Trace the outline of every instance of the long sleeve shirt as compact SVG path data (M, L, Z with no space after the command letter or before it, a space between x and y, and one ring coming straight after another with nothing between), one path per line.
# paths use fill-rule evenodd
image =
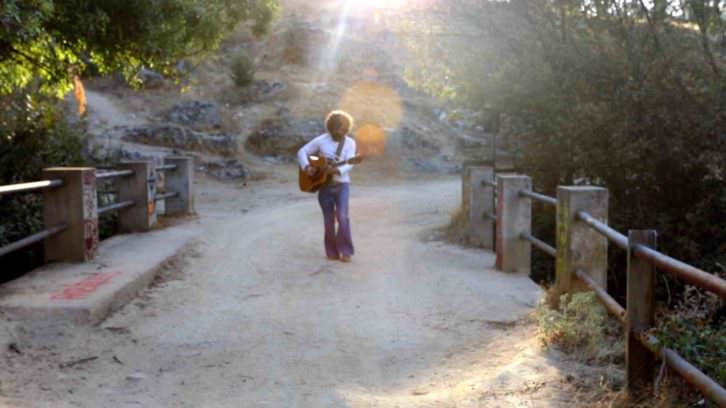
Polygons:
M341 153L340 157L336 157L336 153L338 148L338 142L334 140L330 134L326 133L313 139L301 148L299 150L297 154L298 161L301 168L304 169L310 164L307 156L314 155L319 155L334 162L347 160L355 156L356 149L356 141L350 137L346 136L345 144ZM349 171L354 167L350 163L337 167L340 174L334 175L333 180L340 183L350 183Z

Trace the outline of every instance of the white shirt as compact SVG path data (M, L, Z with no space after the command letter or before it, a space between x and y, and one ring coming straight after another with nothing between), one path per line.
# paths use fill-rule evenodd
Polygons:
M356 148L356 143L353 138L346 136L345 140L345 144L339 158L335 158L338 147L338 142L334 140L330 134L326 133L313 139L305 145L298 151L297 156L299 164L302 169L306 168L310 164L307 156L314 155L319 155L335 162L347 160L355 156ZM349 173L354 166L350 164L346 164L338 167L340 175L334 175L334 181L341 183L350 183Z

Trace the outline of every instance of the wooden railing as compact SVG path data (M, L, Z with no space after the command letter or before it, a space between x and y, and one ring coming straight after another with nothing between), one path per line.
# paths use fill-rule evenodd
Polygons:
M656 358L661 359L707 397L721 407L726 407L726 389L691 364L673 350L662 346L650 332L655 323L655 271L665 272L726 299L726 280L657 251L657 235L655 230L630 230L626 236L607 225L608 191L604 188L589 186L562 186L557 188L557 197L551 197L531 191L532 182L528 176L496 174L490 166L469 166L464 169L463 205L469 215L470 236L476 237L483 247L496 251L496 269L508 272L530 273L532 246L555 258L556 270L554 299L558 300L562 294L586 290L592 290L609 311L625 326L626 340L626 385L629 392L640 389L654 377ZM608 243L627 251L627 310L606 292ZM556 207L556 245L552 246L531 235L531 222L532 200Z
M119 229L123 232L147 232L157 220L156 201L165 200L165 215L187 214L193 212L193 168L192 159L187 157L167 157L163 166L153 167L149 161L122 162L116 170L98 171L94 168L48 168L43 171L44 180L34 182L0 186L0 196L11 194L43 192L43 214L44 230L1 247L0 257L43 241L46 261L84 262L94 259L99 241L98 217L116 211L119 216ZM117 201L98 208L97 182L112 182L117 190ZM166 193L157 193L156 188L157 173L165 172Z

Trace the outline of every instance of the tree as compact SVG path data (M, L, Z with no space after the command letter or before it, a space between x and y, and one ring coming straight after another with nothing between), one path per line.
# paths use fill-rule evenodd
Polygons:
M252 21L255 34L262 34L267 30L278 7L277 0L10 0L5 0L0 7L0 95L5 95L35 82L44 93L62 94L71 87L74 75L80 74L90 65L102 73L120 71L130 79L142 65L169 73L180 58L213 50L224 36L242 21Z

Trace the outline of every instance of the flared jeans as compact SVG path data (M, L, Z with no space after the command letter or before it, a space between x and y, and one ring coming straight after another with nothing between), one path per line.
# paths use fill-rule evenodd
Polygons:
M338 258L344 256L351 257L354 253L349 216L349 200L350 188L349 183L336 183L321 188L318 193L318 200L323 213L325 230L324 237L325 249L327 257L332 258ZM338 225L336 230L336 220Z

